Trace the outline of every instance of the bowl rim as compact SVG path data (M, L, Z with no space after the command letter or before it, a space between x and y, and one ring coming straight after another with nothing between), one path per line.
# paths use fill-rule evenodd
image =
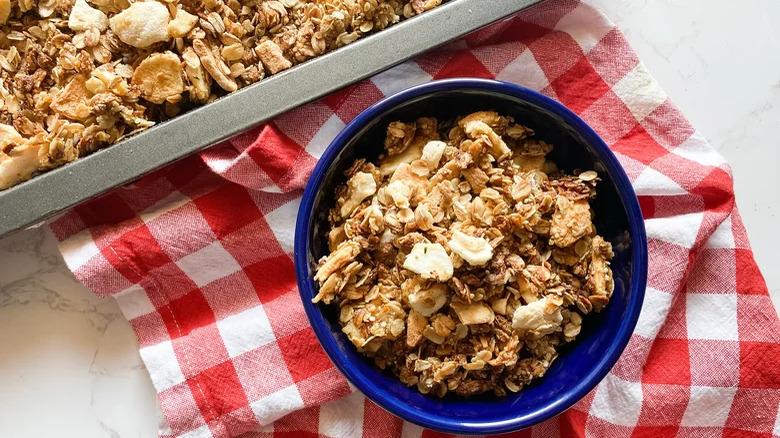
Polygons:
M627 346L638 320L644 298L648 268L647 243L644 221L638 200L630 180L614 154L600 136L578 116L562 104L540 93L522 86L502 81L472 78L457 78L431 81L405 89L384 98L364 110L343 128L324 151L312 172L301 199L294 235L294 264L299 292L307 317L318 340L331 361L347 380L372 401L390 413L417 425L440 432L460 434L496 434L510 432L526 428L562 413L590 392L609 372ZM528 102L554 114L585 139L614 180L619 197L625 208L632 239L632 267L627 316L620 324L615 340L585 379L564 391L550 403L521 417L500 421L490 420L488 416L482 421L457 421L412 408L400 401L382 396L383 390L365 379L364 375L356 371L341 354L336 339L332 337L322 312L306 297L315 295L314 280L309 276L307 256L308 230L312 215L311 209L319 189L333 161L347 144L365 125L385 111L412 99L436 92L462 90L462 89L486 91L505 95Z

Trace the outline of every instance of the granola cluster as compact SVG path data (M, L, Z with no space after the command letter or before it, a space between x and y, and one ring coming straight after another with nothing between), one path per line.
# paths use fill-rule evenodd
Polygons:
M62 165L184 111L276 73L439 5L442 0L108 0L0 0L0 189L7 188L37 173Z
M491 391L499 396L516 391L545 373L557 356L559 347L578 336L584 316L599 311L609 302L614 286L609 260L613 257L611 245L596 233L589 202L594 196L598 175L594 170L568 175L545 157L554 147L534 137L534 131L492 111L481 111L444 124L431 117L389 124L384 144L386 152L375 165L360 158L346 173L348 181L336 191L337 205L330 212L329 254L320 260L315 277L320 289L313 302L333 303L340 307L340 325L351 342L382 369L390 369L404 383L440 397L451 391L464 397Z

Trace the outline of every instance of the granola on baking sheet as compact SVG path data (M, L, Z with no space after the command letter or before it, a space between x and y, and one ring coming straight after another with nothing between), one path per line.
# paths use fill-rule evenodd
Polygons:
M203 104L276 73L439 5L443 0L106 0L0 0L0 190L30 178L34 173L54 168L118 141L199 104Z
M448 391L464 397L490 391L500 396L517 391L545 373L557 356L559 347L579 335L583 318L593 311L598 312L609 302L614 286L609 260L613 257L611 244L596 233L589 201L596 195L597 173L591 170L568 175L545 157L554 147L534 137L534 131L492 111L481 111L444 124L426 116L413 121L390 123L384 143L385 153L376 164L359 158L346 173L348 181L336 190L337 205L330 211L329 254L320 260L315 277L320 289L313 301L338 305L341 329L360 352L372 358L380 368L391 370L403 383L442 398Z

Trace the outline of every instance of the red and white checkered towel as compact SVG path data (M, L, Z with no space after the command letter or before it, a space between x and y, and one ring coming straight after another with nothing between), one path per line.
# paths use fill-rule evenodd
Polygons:
M462 76L495 78L520 84L554 97L581 115L609 143L628 173L640 198L648 232L650 267L645 303L636 331L618 363L598 387L566 413L514 436L679 437L780 437L780 325L735 206L730 168L670 102L612 23L593 8L574 0L553 0L475 34L284 115L274 121L67 212L49 224L59 240L62 253L78 279L100 296L113 296L132 325L167 422L160 434L178 437L337 437L442 436L394 418L351 389L322 351L307 323L297 291L292 260L294 218L306 180L318 157L340 129L366 107L386 95L409 86L434 79Z

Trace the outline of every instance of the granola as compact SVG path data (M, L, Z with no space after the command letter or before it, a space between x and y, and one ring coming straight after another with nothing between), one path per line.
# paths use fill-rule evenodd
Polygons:
M314 301L338 306L341 329L360 352L373 359L380 368L392 371L402 382L426 394L470 396L490 391L499 396L518 391L545 372L558 355L559 348L579 335L584 317L593 311L598 312L609 302L614 286L609 260L613 257L611 244L598 235L592 220L591 200L595 197L598 175L594 170L566 174L545 157L554 147L534 137L534 131L492 111L481 111L443 124L432 118L390 123L384 144L385 153L375 164L359 158L346 173L347 182L336 190L337 205L329 212L329 254L320 260L315 277L320 287Z
M0 0L0 183L0 190L111 144L198 105L203 104L276 73L439 5L443 0L155 0Z

